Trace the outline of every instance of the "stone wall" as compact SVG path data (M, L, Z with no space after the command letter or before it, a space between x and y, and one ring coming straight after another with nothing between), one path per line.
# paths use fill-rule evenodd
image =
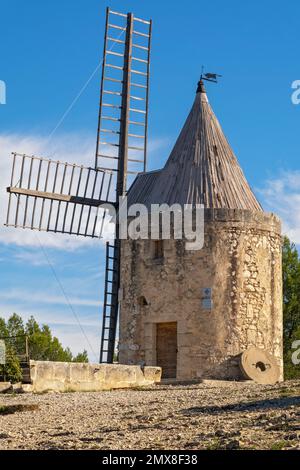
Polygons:
M267 350L275 356L283 376L282 347L282 281L280 221L275 215L258 212L219 209L215 210L205 210L205 243L203 249L196 251L186 251L184 240L164 240L164 257L161 261L153 259L153 240L122 241L120 336L120 362L124 364L137 364L156 365L156 323L177 321L178 336L177 379L203 378L236 379L240 377L237 356L251 345ZM212 288L212 309L206 310L203 306L201 297L203 288Z
M114 389L136 387L150 385L160 381L161 375L161 369L156 367L146 367L142 369L140 366L130 366L114 364L97 364L75 363L50 362L42 361L30 361L30 365L32 385L26 388L31 391L35 392L58 391L56 392L78 391L98 391Z

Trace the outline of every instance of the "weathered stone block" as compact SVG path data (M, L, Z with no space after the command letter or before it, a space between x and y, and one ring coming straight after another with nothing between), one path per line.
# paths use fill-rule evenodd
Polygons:
M31 361L30 365L31 371L32 385L26 388L22 386L24 391L42 392L49 391L61 392L74 391L97 391L148 385L159 381L161 374L161 369L156 367L144 368L135 365L101 364L69 363Z
M156 367L151 367L149 366L144 368L144 374L145 380L156 383L159 383L161 379L161 373L162 373L161 369Z
M0 393L6 393L13 390L12 384L9 382L0 382Z

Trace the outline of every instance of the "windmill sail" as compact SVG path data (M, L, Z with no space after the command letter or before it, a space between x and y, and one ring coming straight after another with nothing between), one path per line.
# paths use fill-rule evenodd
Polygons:
M114 190L112 186L112 173L102 171L73 164L14 153L10 188L8 186L9 198L6 226L20 227L34 230L77 235L87 237L98 238L102 236L104 224L108 212L100 207L104 204L115 201Z

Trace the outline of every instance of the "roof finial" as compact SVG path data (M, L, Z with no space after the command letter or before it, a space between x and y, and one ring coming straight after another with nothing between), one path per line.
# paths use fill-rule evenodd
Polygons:
M197 89L197 93L203 93L205 94L206 92L202 78L202 74L200 80L198 83Z

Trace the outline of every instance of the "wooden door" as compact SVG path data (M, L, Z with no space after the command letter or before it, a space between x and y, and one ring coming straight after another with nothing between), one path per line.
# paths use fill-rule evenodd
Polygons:
M157 360L157 366L162 367L162 378L176 378L177 362L177 322L171 322L169 323L157 323L157 336L156 340Z

